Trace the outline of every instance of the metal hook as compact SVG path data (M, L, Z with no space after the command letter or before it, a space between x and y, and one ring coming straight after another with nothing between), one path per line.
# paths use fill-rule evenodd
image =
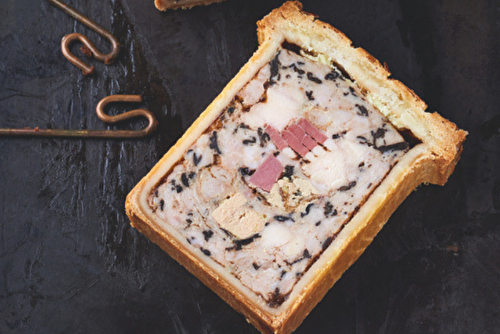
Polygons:
M157 120L149 110L143 109L137 109L113 116L106 114L104 109L108 104L118 102L135 103L142 102L142 97L139 95L112 95L102 99L98 104L96 108L96 113L101 120L107 123L114 123L138 117L145 117L148 121L148 126L141 130L76 130L54 129L25 128L23 129L0 129L0 136L26 136L49 137L76 137L99 138L136 138L146 136L154 132L158 124Z
M69 48L71 43L76 40L78 40L85 45L81 49L84 54L89 57L92 56L96 59L105 63L106 64L110 64L114 62L120 50L120 44L114 35L70 6L59 0L47 0L52 4L65 12L77 20L104 37L112 44L112 50L110 53L106 54L101 53L87 37L79 33L72 33L64 36L61 42L61 47L63 55L74 65L81 69L84 75L88 75L94 72L94 66L90 66L72 54Z

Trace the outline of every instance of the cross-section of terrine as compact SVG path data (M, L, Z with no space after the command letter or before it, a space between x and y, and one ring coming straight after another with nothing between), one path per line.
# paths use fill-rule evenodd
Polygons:
M438 115L424 112L426 105L400 82L388 78L389 72L363 50L351 47L348 39L332 27L303 12L298 2L288 2L258 23L259 49L238 74L177 143L129 195L126 207L132 224L197 276L263 332L287 333L295 329L331 286L362 252L402 200L421 182L444 184L458 160L465 133Z

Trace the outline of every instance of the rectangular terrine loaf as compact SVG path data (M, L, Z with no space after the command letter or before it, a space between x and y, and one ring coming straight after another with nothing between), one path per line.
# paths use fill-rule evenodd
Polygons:
M299 2L288 2L258 23L259 49L239 73L152 170L127 197L126 209L133 225L188 269L264 333L288 333L295 329L341 275L360 255L404 198L422 182L444 184L457 162L466 133L438 115L425 112L426 105L410 90L398 81L388 78L389 72L364 50L352 47L350 42L342 33L302 11Z

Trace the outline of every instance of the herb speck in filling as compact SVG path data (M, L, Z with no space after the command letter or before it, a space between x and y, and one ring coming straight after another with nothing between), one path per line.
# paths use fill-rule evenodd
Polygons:
M193 153L193 162L195 166L199 166L198 165L202 158L202 155L198 156L197 155L196 153Z
M269 81L271 85L273 85L277 82L276 81L279 81L279 68L280 64L279 59L279 55L281 51L280 51L270 63L270 77ZM275 82L274 78L278 76L278 77Z
M239 167L239 172L240 172L242 176L249 175L249 168L247 167L241 167L240 169Z
M217 138L217 131L213 131L210 137L210 143L209 147L215 151L219 154L223 154L222 153L219 148Z
M310 210L314 204L313 203L309 203L306 207L304 212L301 213L301 217L303 218L307 215L309 214Z
M406 142L400 142L390 145L386 145L378 147L376 148L382 153L384 153L390 151L406 150L409 146L410 145Z
M316 99L314 97L313 95L313 91L306 91L305 93L308 99L309 100L311 101Z
M307 76L308 80L312 81L318 84L321 84L322 82L319 78L315 77L313 73L309 72L307 72Z
M367 109L364 106L356 104L355 106L360 110L356 113L361 116L365 116L365 118L369 114Z
M272 217L276 220L280 222L290 221L294 222L294 219L289 216L277 215L276 216Z
M243 145L248 145L256 143L256 139L257 140L255 137L251 137L251 139L247 139L242 141Z
M327 74L326 73L325 80L332 80L332 81L338 78L339 76L339 74L337 72L333 71L331 72Z
M189 187L189 181L188 177L186 173L183 173L181 176L181 180L183 184L185 187Z
M327 202L324 207L324 216L326 217L331 216L335 216L337 215L337 211L335 208L335 211L333 205L329 202Z
M356 181L353 181L348 184L348 185L340 187L340 188L337 189L340 191L346 191L352 189L357 184Z
M209 241L209 239L213 236L214 232L210 230L207 230L202 232L204 236L205 241Z
M258 134L260 141L260 146L263 147L264 147L266 143L270 140L270 135L263 131L263 130L260 126L258 129Z
M294 166L292 165L286 165L283 174L283 176L281 177L291 179L293 174L294 174Z

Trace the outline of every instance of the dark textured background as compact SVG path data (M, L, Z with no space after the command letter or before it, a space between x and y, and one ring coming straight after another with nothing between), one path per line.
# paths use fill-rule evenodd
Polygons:
M0 0L0 127L104 128L95 115L95 105L105 95L121 93L141 93L161 124L157 133L143 140L91 140L0 138L0 333L256 333L255 329L198 280L130 226L124 211L125 196L178 138L256 50L255 22L282 2L274 0L244 1L235 0L187 11L157 12L150 0L70 1L74 6L116 34L124 48L116 64L108 66L92 61L98 73L89 79L64 59L58 46L64 33L85 32L103 51L110 48L104 40L43 0ZM304 1L304 7L347 34L358 45L389 65L393 75L413 89L435 110L470 132L460 164L445 187L421 186L401 206L369 248L311 313L296 333L406 333L500 333L500 135L500 2L483 0L369 1ZM139 128L138 121L120 128ZM112 108L113 112L123 112L125 108Z

